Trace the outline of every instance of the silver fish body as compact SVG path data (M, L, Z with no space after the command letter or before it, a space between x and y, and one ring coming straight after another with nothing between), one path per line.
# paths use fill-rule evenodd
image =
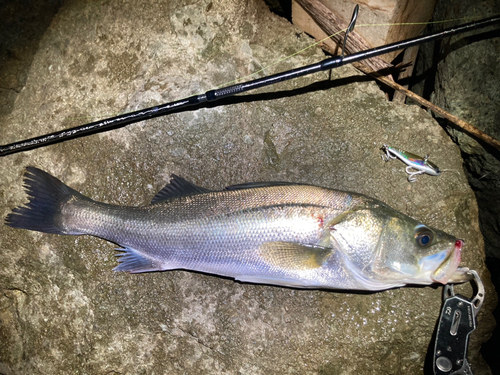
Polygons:
M78 193L47 173L29 166L24 182L31 200L26 207L15 208L5 221L12 227L62 234L87 234L106 239L122 246L116 271L142 272L184 269L230 277L240 281L306 288L322 288L376 291L411 284L428 284L466 281L465 270L458 269L463 242L441 231L428 227L375 199L363 195L307 185L280 183L263 183L236 185L221 191L211 191L196 186L177 176L154 198L151 205L140 207L125 207L96 202Z

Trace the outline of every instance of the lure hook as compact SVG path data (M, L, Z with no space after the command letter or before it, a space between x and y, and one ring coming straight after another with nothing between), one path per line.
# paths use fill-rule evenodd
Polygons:
M438 166L428 160L429 159L429 155L422 157L384 144L381 149L386 153L381 156L384 161L388 161L391 159L399 159L408 166L404 169L408 175L408 181L411 183L417 181L416 176L424 173L435 176L438 176L442 173Z

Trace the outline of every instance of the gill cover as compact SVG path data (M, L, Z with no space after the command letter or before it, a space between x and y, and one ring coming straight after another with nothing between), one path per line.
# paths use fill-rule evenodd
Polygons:
M347 255L356 270L351 270L352 273L394 285L409 284L427 284L446 281L455 273L458 266L461 246L456 246L456 238L436 229L425 226L409 216L400 213L381 203L342 214L341 218L332 225L330 234L332 243Z

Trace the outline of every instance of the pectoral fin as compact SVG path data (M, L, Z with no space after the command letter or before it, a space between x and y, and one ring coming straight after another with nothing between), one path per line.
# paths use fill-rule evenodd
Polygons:
M269 242L260 246L259 251L262 258L268 263L274 266L281 268L293 270L307 270L321 267L332 253L332 249L319 246L307 245L290 242Z

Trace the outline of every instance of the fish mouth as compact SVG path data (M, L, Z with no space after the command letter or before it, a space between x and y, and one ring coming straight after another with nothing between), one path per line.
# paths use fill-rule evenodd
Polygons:
M452 275L448 281L448 283L453 283L451 284L458 283L462 283L471 281L473 279L473 275L469 272L470 270L469 268L465 267L459 267L456 272Z
M467 274L468 270L467 268L458 268L461 260L461 253L464 242L463 240L457 239L453 247L451 247L443 261L436 270L432 273L431 278L434 282L443 284L452 283L460 283L468 281L471 279L471 276Z

